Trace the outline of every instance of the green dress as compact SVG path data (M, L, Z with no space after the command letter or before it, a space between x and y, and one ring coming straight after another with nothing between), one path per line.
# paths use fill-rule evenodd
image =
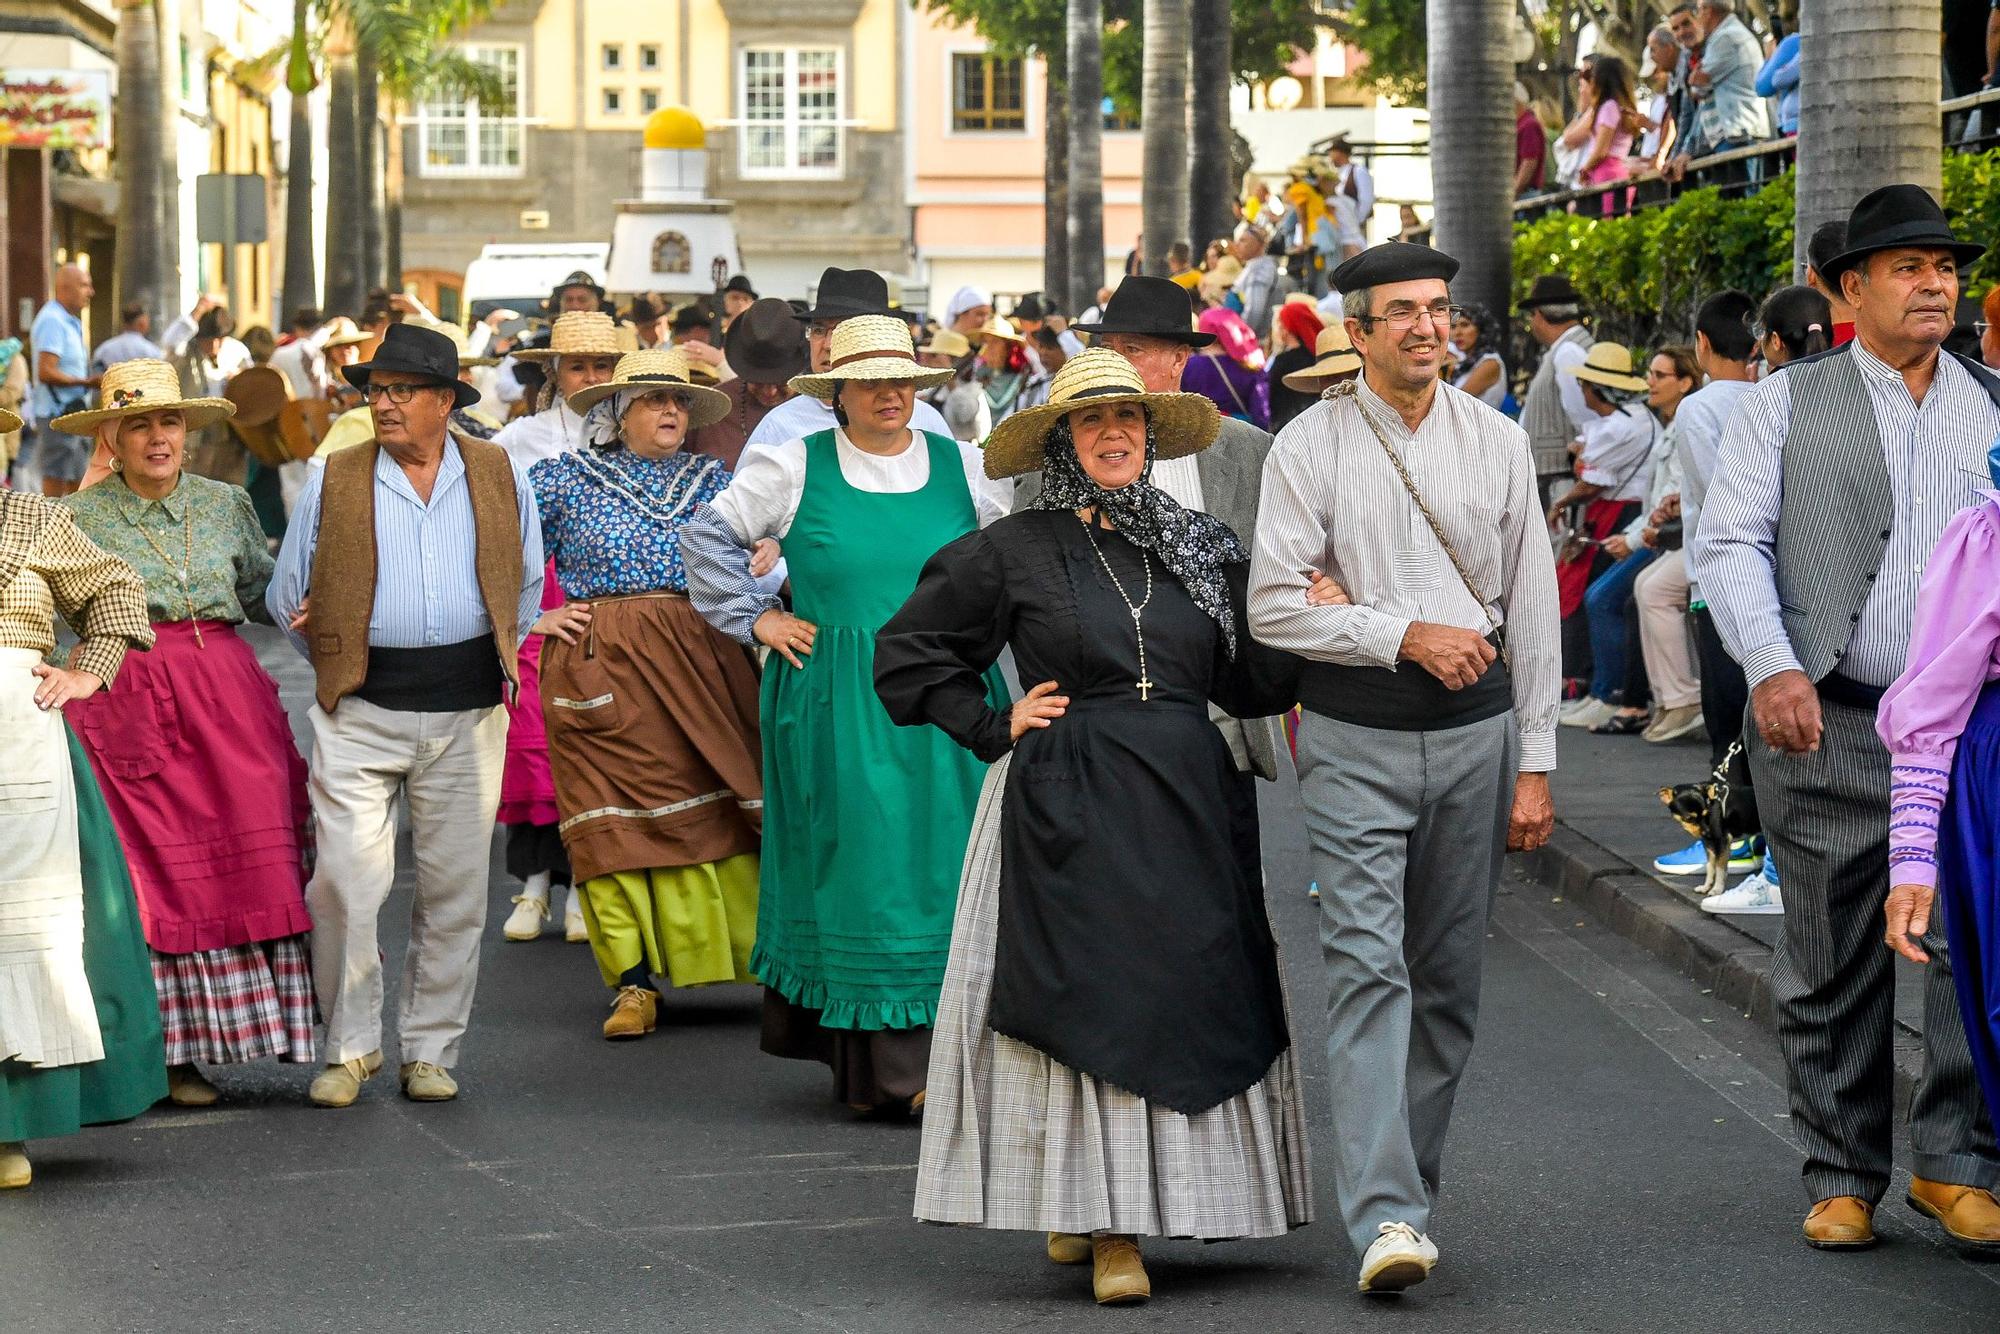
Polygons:
M42 1069L0 1060L0 1143L70 1135L82 1126L131 1119L167 1095L165 1053L150 963L121 846L87 760L74 735L66 733L75 786L83 888L85 967L102 1034L105 1058L93 1063Z
M784 542L796 614L818 627L813 651L799 670L773 655L765 667L761 689L765 814L758 934L751 967L763 982L793 1004L817 1011L827 1029L870 1031L928 1028L933 1022L947 957L958 883L985 765L936 728L895 726L874 691L875 635L914 590L921 567L938 549L978 526L957 442L921 432L913 446L930 450L929 478L918 491L892 495L857 490L844 478L832 430L806 437L807 467L800 504ZM998 672L987 675L995 708L1007 706Z

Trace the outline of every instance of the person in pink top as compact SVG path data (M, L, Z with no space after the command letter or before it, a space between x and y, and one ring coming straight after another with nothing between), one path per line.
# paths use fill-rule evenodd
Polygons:
M1610 54L1599 54L1593 63L1588 81L1584 84L1585 96L1594 106L1591 135L1579 171L1578 180L1584 188L1607 185L1626 179L1630 172L1629 157L1642 120L1637 109L1630 69L1622 59ZM1602 196L1602 211L1606 216L1625 210L1626 191L1615 191Z

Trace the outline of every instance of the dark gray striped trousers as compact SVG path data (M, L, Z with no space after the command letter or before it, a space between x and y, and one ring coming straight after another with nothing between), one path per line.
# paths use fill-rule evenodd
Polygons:
M1748 720L1743 731L1764 830L1780 875L1786 914L1770 980L1779 1012L1779 1041L1788 1067L1793 1121L1806 1157L1802 1175L1811 1201L1848 1194L1879 1202L1892 1172L1894 957L1884 944L1890 761L1875 731L1874 713L1822 700L1824 731L1819 752L1791 756L1771 750ZM1923 1011L1924 1069L1912 1099L1909 1117L1914 1174L1931 1180L1990 1188L2000 1181L2000 1150L1974 1077L1939 916L1923 942L1933 961L1926 969Z

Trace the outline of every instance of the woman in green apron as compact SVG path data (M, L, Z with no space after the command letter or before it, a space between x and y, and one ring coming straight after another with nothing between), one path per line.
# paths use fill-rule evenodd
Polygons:
M836 428L746 454L732 484L683 529L682 546L693 603L720 631L770 650L760 691L766 812L757 937L751 966L767 988L762 1049L774 1055L823 1061L834 1069L836 1098L861 1111L914 1111L922 1107L930 1038L948 950L959 873L985 766L935 729L895 727L874 692L875 633L911 593L923 564L940 547L1004 514L1006 505L989 490L977 448L909 428L915 392L950 375L920 368L904 321L880 314L850 318L833 330L826 373L796 377L792 388L833 402ZM752 578L748 548L767 536L784 544L794 605L786 612L771 581ZM988 684L998 708L1006 697L995 673Z

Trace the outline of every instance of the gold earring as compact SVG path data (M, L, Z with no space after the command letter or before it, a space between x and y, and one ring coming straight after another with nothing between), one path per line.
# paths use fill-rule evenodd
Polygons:
M113 456L109 463L109 467L112 472L117 473L122 472L124 467L122 459Z

